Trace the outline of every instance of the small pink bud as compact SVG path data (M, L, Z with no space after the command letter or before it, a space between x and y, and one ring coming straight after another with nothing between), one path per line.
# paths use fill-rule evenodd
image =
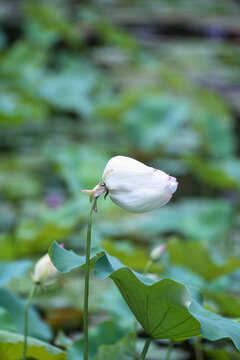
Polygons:
M164 253L166 249L167 244L165 243L163 244L158 246L153 249L150 254L150 259L154 262L159 261L157 260L161 260L160 259Z

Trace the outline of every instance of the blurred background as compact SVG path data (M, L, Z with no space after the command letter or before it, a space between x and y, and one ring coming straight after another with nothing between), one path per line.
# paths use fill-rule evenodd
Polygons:
M9 322L0 322L0 326L18 332L23 331L22 314L25 299L31 286L30 265L46 252L52 241L64 242L66 247L84 254L86 234L86 222L89 203L88 196L80 193L80 189L91 189L100 180L106 163L111 157L119 154L132 157L179 178L179 188L169 204L149 214L133 215L119 208L108 199L100 199L93 227L93 245L103 246L111 255L116 256L125 264L141 272L148 262L150 249L159 244L167 243L168 247L161 260L149 270L161 277L166 276L195 285L203 291L206 306L225 317L240 318L240 246L240 207L239 203L240 175L240 2L236 0L156 0L24 1L2 0L0 6L0 232L0 314L9 315ZM82 314L83 272L75 271L62 277L47 291L39 292L35 300L37 311L32 310L30 332L33 336L65 346L69 345L69 360L77 359L81 350L81 341L75 342L82 330ZM108 342L109 347L127 334L133 321L110 281L96 282L93 278L91 293L91 323L103 337L101 344L105 344L115 326L117 335ZM240 359L229 341L208 342L202 343L202 351L206 359ZM177 345L173 353L176 359L193 359L195 350L192 341ZM166 349L163 341L153 347L148 358L155 359ZM98 354L96 348L91 358Z

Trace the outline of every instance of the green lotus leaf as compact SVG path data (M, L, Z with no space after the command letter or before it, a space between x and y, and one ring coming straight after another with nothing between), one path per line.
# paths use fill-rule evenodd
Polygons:
M203 337L207 338L207 339L212 341L217 340L224 338L231 338L238 350L240 350L240 325L238 322L219 316L212 312L205 309L196 301L193 298L191 304L189 307L189 312L201 323L201 327L200 331Z
M20 277L25 274L31 265L31 261L25 260L16 260L18 261L6 262L1 262L0 265L0 286L2 286L6 284L12 280L12 279Z
M95 276L99 279L112 278L133 313L148 334L153 338L162 339L183 340L200 334L204 337L210 340L216 340L224 338L231 338L238 349L240 349L240 324L232 320L221 317L207 310L191 296L187 287L180 283L170 279L164 279L159 281L155 281L133 271L125 266L117 259L107 254L106 254L95 262L94 268Z
M14 326L17 332L23 334L24 332L24 313L26 305L26 300L21 298L15 293L8 289L4 288L0 288L0 307L4 308L10 315ZM44 341L50 341L52 338L52 333L51 329L48 324L43 321L38 313L32 305L29 309L28 322L28 334L32 337L40 339ZM9 330L8 328L4 330Z
M96 261L94 268L95 276L100 279L111 277L115 283L133 313L142 326L152 338L163 339L171 339L176 340L185 339L200 334L200 323L189 313L188 308L191 302L191 297L189 292L185 286L177 282L170 279L165 279L154 283L152 280L135 272L121 264L119 260L106 254Z
M23 345L23 339L24 339L23 335L13 333L6 331L0 330L0 359L9 360L18 359L22 359ZM32 358L38 360L42 359L47 360L66 360L66 355L63 351L58 348L41 341L34 338L28 337L28 343L27 354L28 358Z
M48 252L51 259L54 265L58 271L62 273L66 273L76 268L81 267L85 265L85 256L81 256L70 250L67 250L63 248L56 242L54 242L50 247ZM103 255L104 254L104 250L102 248L98 247L94 247L91 251L90 258L91 256L91 263L95 263L94 262L98 257Z

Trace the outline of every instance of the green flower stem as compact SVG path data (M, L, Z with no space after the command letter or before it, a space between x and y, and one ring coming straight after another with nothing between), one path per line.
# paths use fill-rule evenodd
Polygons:
M138 322L136 318L134 321L134 326L133 330L134 334L133 342L133 346L135 350L134 351L134 357L135 359L137 340L137 334ZM143 275L146 275L149 269L153 263L154 262L150 259L149 259L145 266L143 270Z
M146 275L148 272L150 268L153 263L154 262L150 259L149 259L143 271L143 275Z
M170 341L168 347L165 360L169 360L170 359L170 355L174 344L173 341Z
M195 356L196 360L203 360L204 357L203 354L201 343L201 339L200 337L196 337L194 340L194 348Z
M140 356L139 360L144 360L146 356L148 350L152 339L151 339L149 336L146 340L144 347Z
M137 344L137 334L138 326L138 322L135 318L134 320L133 327L133 359L136 359L137 357L137 348L136 350Z
M28 299L26 305L24 317L24 338L23 355L23 360L26 360L27 352L27 345L28 327L28 317L29 307L31 303L33 297L36 289L37 288L37 284L34 284L34 285L31 290L29 294Z
M91 238L92 218L92 213L96 203L97 199L98 198L94 198L89 211L88 216L88 225L87 234L86 255L86 260L85 275L85 279L84 300L84 319L83 323L84 331L84 360L88 360L88 307L89 287L89 282L90 262L90 258Z

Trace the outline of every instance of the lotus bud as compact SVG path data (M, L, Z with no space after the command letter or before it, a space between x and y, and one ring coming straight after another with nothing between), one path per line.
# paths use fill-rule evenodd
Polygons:
M50 285L58 273L58 271L54 266L48 254L45 254L44 256L39 259L35 265L33 274L31 274L33 280L36 284L43 285ZM59 246L64 247L63 243Z
M150 255L150 259L154 262L159 261L162 256L165 252L167 245L168 244L164 244L160 245L156 247L151 251Z

